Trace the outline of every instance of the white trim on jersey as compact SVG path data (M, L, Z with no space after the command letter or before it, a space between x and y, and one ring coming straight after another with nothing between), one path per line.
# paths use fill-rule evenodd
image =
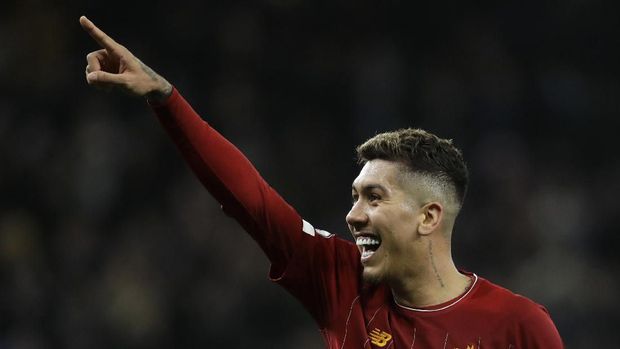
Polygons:
M312 236L315 236L315 228L308 222L302 219L303 224L302 231Z
M435 309L426 309L414 308L405 306L398 304L394 299L395 304L400 307L408 310L420 312L435 312L444 310L451 307L455 305L465 298L474 288L478 280L478 277L474 272L473 277L474 275L474 280L468 290L462 295L459 298L443 307Z
M316 229L308 222L302 219L302 231L307 234L312 236L316 236L317 233L321 236L325 238L329 238L335 235L324 230Z

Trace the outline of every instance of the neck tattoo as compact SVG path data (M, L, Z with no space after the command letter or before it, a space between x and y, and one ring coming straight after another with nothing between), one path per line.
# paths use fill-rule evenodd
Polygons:
M435 263L434 258L432 247L432 240L429 240L428 251L429 249L429 259L433 269L438 282L441 286L442 288L446 287L438 271L437 267Z

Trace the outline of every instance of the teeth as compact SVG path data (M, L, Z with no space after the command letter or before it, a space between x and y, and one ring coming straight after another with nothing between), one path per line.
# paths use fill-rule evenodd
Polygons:
M376 252L369 250L365 250L364 252L363 250L361 257L362 259L366 259L373 255Z
M356 245L360 246L369 245L379 245L380 243L381 242L377 239L369 237L358 237L356 240Z

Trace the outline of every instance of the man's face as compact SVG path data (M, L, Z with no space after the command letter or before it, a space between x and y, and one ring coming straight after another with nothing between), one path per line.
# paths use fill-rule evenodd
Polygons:
M401 172L401 163L376 159L366 163L353 183L352 188L353 205L346 217L346 221L360 251L364 280L371 283L396 281L406 277L415 270L420 246L417 228L423 216L413 185L404 185L405 181Z

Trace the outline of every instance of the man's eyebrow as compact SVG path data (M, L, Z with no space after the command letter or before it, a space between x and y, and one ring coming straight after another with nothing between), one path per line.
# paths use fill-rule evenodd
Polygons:
M360 188L362 192L367 192L376 189L380 190L384 192L387 192L387 189L383 186L381 184L377 184L371 183L372 184L367 184L363 186ZM358 192L357 191L357 187L356 189L355 184L353 184L352 187L352 191Z

